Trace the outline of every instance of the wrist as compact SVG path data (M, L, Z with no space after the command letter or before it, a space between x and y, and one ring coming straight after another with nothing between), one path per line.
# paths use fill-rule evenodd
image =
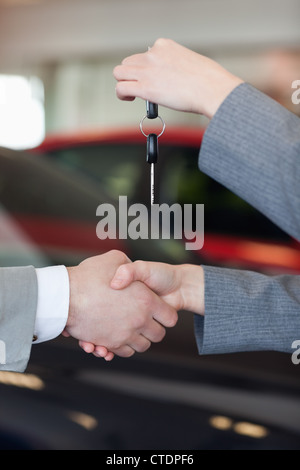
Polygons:
M69 330L73 328L76 322L75 320L76 316L76 307L77 303L75 298L75 292L77 291L75 286L76 282L76 267L67 267L67 270L69 278L69 304L68 317L66 325L66 329L69 333Z
M69 280L67 270L64 265L35 268L38 285L38 292L35 324L34 333L37 338L35 342L38 343L48 341L57 337L63 332L67 322L69 305Z
M204 293L204 271L202 267L200 266L189 265L188 264L179 266L180 284L180 289L182 306L182 310L189 311L199 315L204 315L205 310Z
M213 94L210 96L208 101L206 105L204 114L210 119L212 119L222 104L228 96L232 93L235 88L243 83L243 80L238 77L233 75L225 70L224 69L224 74L221 80L217 81L216 87L212 87L211 90Z

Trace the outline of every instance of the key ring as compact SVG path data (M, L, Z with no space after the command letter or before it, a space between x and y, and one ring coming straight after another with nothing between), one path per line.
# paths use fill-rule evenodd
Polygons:
M161 116L157 116L158 120L159 118L163 126L163 128L161 132L157 137L158 138L162 136L165 131L166 125L164 121ZM147 114L141 121L140 124L140 129L143 135L147 138L148 138L149 134L148 135L146 134L145 133L143 129L143 124L146 118L148 118Z

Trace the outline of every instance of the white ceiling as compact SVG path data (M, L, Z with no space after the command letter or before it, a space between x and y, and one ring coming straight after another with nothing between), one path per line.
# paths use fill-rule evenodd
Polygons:
M300 0L153 0L149 1L139 0L0 0L0 65L19 63L27 64L63 60L74 57L118 55L144 50L159 37L170 37L192 48L212 54L220 50L259 48L265 46L300 45Z

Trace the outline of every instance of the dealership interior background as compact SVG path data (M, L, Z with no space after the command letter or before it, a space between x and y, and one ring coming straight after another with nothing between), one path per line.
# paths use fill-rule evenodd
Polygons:
M145 143L139 131L140 122L145 113L145 103L138 99L133 102L121 102L116 98L113 70L126 56L145 51L160 37L170 38L217 61L300 116L300 104L292 102L293 82L300 79L300 0L20 0L0 0L0 265L5 266L64 264L73 266L89 254L97 254L106 247L96 236L96 208L102 202L115 202L121 194L148 203L148 167L145 163ZM269 351L199 357L194 338L193 316L180 315L178 327L169 331L165 341L129 361L117 358L109 364L84 353L73 340L62 338L34 346L27 374L0 372L0 449L131 449L135 448L210 449L300 449L299 366L293 364L289 354ZM162 164L156 180L161 201L176 201L183 195L195 202L205 202L205 259L212 262L220 256L222 267L260 269L265 273L300 273L300 245L252 210L228 190L198 171L199 140L208 121L203 117L161 108L160 113L168 128L193 131L193 143L187 142L192 134L172 134L163 151ZM125 248L140 260L143 255L159 259L161 253L178 264L187 259L187 252L177 240L147 244L126 240ZM40 153L30 150L52 135L62 135ZM109 142L96 139L107 131L115 132ZM0 363L4 351L0 337ZM204 250L193 259L203 259ZM236 260L230 255L239 251ZM89 141L89 132L96 141Z
M297 108L291 103L291 84L300 74L299 55L300 31L299 27L300 5L298 0L266 0L262 1L216 0L155 0L151 2L135 0L0 0L0 144L20 148L37 144L45 134L95 128L128 125L137 125L144 112L144 104L139 99L134 103L121 103L116 98L112 70L125 56L144 51L159 37L168 37L192 49L217 60L231 71L284 103L296 112ZM164 110L163 116L167 124L178 124L197 125L202 122L200 117ZM28 127L29 119L29 112L36 125ZM20 96L24 106L20 107Z

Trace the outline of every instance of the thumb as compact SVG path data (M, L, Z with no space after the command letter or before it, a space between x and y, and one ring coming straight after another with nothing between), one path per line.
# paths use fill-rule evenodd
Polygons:
M140 281L146 284L149 277L149 270L146 263L141 261L136 261L136 262L128 264L121 265L117 270L114 277L111 282L111 287L116 290L123 289L129 286L132 282L136 281Z

